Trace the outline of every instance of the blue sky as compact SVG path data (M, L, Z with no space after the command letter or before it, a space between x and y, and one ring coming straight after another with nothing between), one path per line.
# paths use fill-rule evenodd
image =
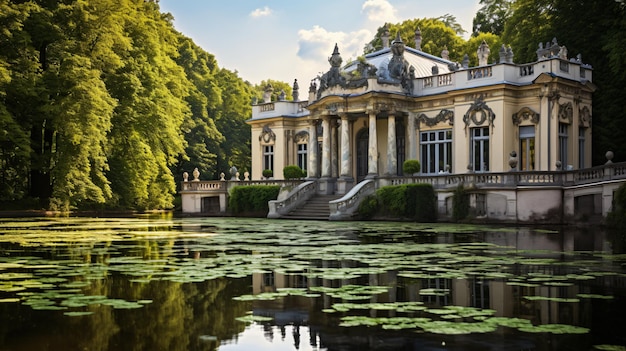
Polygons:
M467 32L471 32L471 22L479 7L479 0L289 0L229 0L225 1L201 0L160 0L161 11L171 13L175 19L174 24L177 30L193 39L195 43L216 57L219 66L238 72L240 77L256 85L267 78L291 83L297 78L303 91L316 75L329 69L328 59L336 42L345 62L362 54L364 45L372 39L378 27L386 22L395 23L414 18L437 17L447 14L452 14Z

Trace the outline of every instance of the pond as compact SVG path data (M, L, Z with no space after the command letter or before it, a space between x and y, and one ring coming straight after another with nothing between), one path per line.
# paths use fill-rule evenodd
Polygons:
M332 222L223 218L136 217L129 218L0 218L0 350L420 350L626 350L626 257L623 237L610 235L599 229L509 227L381 222Z

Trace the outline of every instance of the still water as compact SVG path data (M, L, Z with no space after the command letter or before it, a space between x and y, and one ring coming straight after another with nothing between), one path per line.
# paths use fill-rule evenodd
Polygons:
M258 219L207 218L84 218L0 219L0 350L212 350L229 351L252 350L626 350L626 259L623 234L608 234L599 229L505 227L408 223L287 221Z

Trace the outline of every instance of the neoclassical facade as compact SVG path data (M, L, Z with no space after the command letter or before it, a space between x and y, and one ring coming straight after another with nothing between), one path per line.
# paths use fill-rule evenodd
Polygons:
M566 46L560 46L555 39L538 47L536 63L514 64L512 48L500 47L498 63L487 63L490 48L484 42L477 50L479 66L469 67L467 57L460 63L450 61L445 49L440 58L420 51L421 36L418 29L416 33L416 49L406 46L398 36L389 44L388 38L383 38L384 48L344 65L337 45L329 59L330 67L327 72L311 81L307 101L300 101L297 82L294 82L294 101L281 100L270 102L268 93L264 102L253 104L252 118L248 121L252 131L252 156L251 179L262 179L263 170L271 169L275 179L282 179L282 169L288 165L298 165L307 172L308 178L318 179L321 192L344 194L357 183L366 178L403 176L402 165L405 160L414 159L421 162L421 175L448 173L524 171L545 171L591 167L591 137L592 97L595 87L592 83L592 68L581 61L580 56L568 59Z

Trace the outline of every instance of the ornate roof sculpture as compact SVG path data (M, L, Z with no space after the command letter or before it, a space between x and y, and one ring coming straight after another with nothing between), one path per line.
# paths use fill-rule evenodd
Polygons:
M317 92L318 99L330 88L338 86L342 88L356 88L368 86L368 79L377 79L378 83L401 86L403 91L407 94L413 94L413 83L416 78L430 77L434 74L446 74L458 69L458 64L443 58L428 54L418 49L414 49L405 45L398 32L389 47L388 38L385 42L384 48L375 52L360 57L355 61L340 67L343 61L340 55L338 45L335 45L332 55L328 60L331 66L329 71L318 77L319 85ZM416 33L416 42L422 40L418 29Z

